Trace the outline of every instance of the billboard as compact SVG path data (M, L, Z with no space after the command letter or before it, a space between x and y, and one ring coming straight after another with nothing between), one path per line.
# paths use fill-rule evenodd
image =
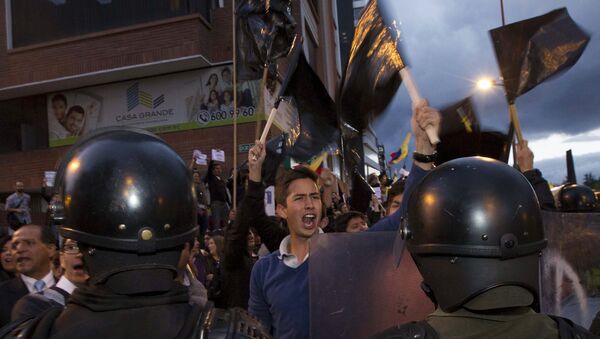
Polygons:
M132 126L146 129L155 133L159 133L220 126L233 124L233 102L232 65L225 65L210 68L85 88L69 91L47 94L47 104L49 143L51 147L73 144L78 137L98 128L112 126ZM238 107L236 112L239 123L255 122L257 113L264 120L264 109L257 110L257 103L259 99L260 80L239 82L237 88Z

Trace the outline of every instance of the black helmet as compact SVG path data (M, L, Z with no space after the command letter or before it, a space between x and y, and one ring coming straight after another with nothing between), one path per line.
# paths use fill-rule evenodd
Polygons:
M538 301L538 254L546 245L538 200L532 187L522 174L504 163L485 157L469 157L449 161L431 171L414 190L409 199L408 214L400 231L407 242L407 246L424 278L424 285L430 289L439 305L444 311L451 312L480 294L496 287L507 285L525 287Z
M597 203L595 194L592 189L586 186L577 184L569 184L562 187L559 192L559 200L560 210L564 212L587 212L594 211Z
M193 240L197 230L194 195L191 174L178 154L162 140L153 134L139 129L110 129L101 130L78 142L63 159L59 168L57 192L62 199L56 209L55 219L60 225L60 235L91 246L125 252L150 253L179 246Z

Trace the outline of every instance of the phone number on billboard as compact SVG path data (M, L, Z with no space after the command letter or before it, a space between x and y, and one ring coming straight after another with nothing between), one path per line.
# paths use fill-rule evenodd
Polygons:
M211 112L205 111L201 112L197 117L197 121L202 124L205 124L211 122L216 122L231 119L234 117L233 110L228 111L230 112L224 111L215 111ZM242 107L237 109L237 117L250 117L254 116L255 111L255 107Z

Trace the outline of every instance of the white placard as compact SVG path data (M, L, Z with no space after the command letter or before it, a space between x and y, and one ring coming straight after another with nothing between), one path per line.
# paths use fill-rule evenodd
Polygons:
M375 194L379 201L383 200L382 199L382 196L381 187L373 187Z
M270 216L275 216L275 190L274 186L270 186L265 189L264 201L265 209L265 213Z
M193 153L193 158L195 159L195 163L198 165L207 165L207 155L202 153L200 150L194 150Z
M44 176L46 180L46 186L51 187L55 186L54 185L56 173L55 171L45 171L44 174Z
M223 150L213 149L211 151L211 158L214 162L215 161L225 162L225 153Z

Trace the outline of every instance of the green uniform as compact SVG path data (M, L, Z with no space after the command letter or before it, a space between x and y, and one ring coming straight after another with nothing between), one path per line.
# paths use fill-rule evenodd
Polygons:
M478 312L470 311L464 308L451 313L444 312L439 308L427 317L428 324L434 328L441 338L445 339L462 338L460 339L499 338L523 338L552 339L559 338L557 325L555 321L546 315L534 312L531 308L525 307L518 307L518 308L498 310L499 311Z

